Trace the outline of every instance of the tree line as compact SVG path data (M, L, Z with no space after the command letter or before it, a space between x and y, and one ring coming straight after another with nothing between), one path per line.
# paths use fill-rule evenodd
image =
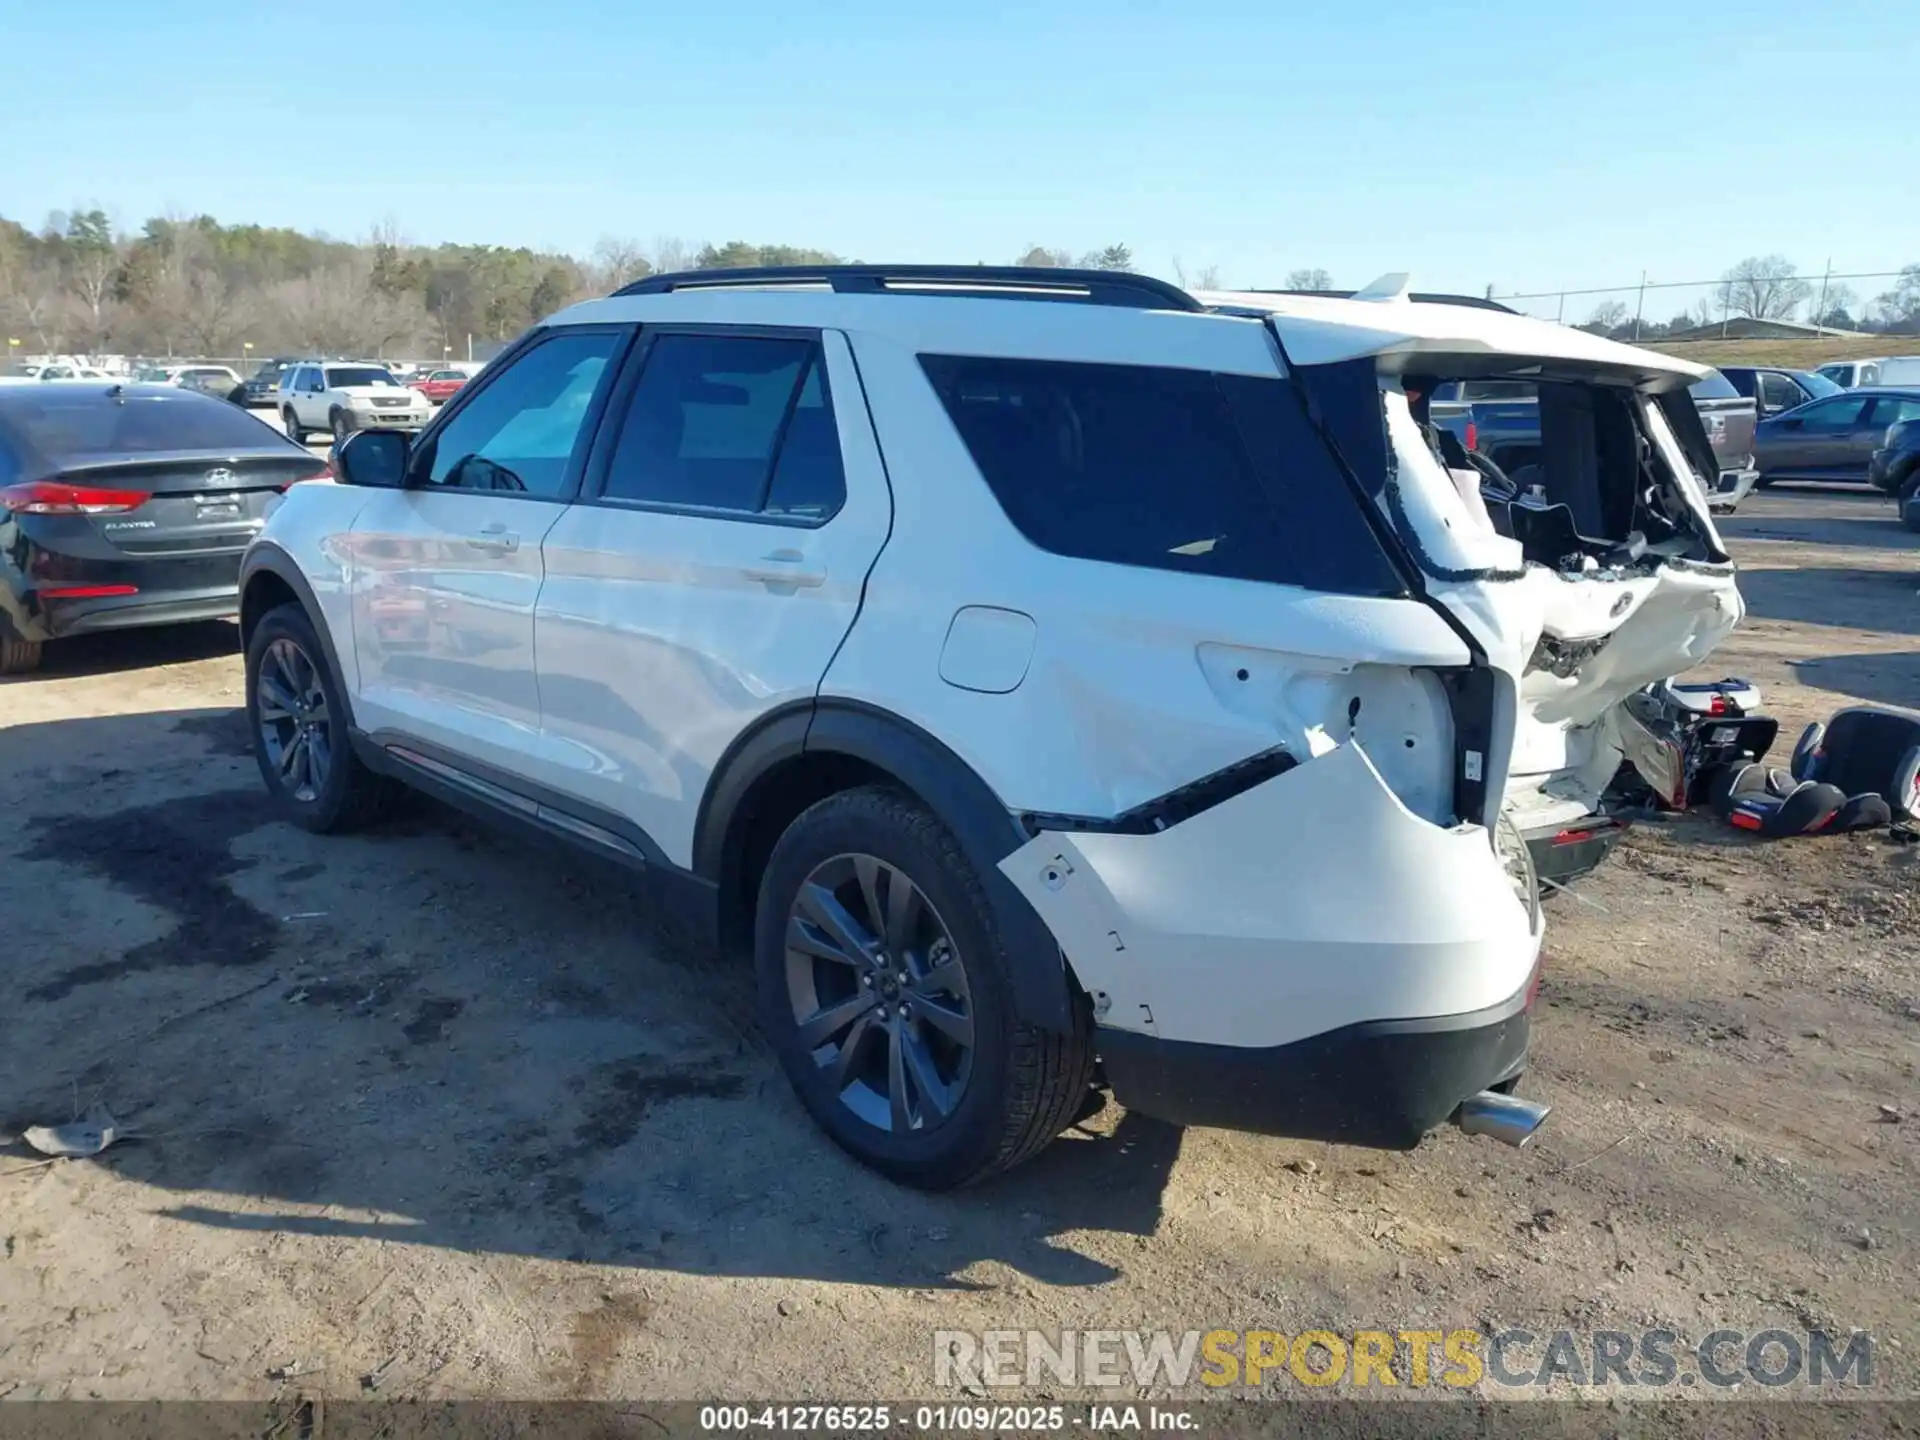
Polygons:
M610 291L652 273L691 269L838 263L842 257L822 249L783 244L603 241L587 256L483 244L410 245L390 225L355 243L281 227L224 224L210 216L150 219L135 233L118 232L102 210L52 214L38 229L0 216L0 325L18 353L222 356L309 353L402 357L490 349L571 302ZM1117 244L1081 254L1034 245L1015 263L1128 270L1134 262L1128 246Z
M1618 339L1658 339L1737 319L1788 321L1799 320L1831 329L1892 334L1920 334L1920 263L1905 266L1886 290L1866 301L1846 282L1818 283L1782 255L1747 257L1728 270L1705 298L1666 321L1635 315L1623 300L1613 299L1597 305L1587 321L1577 328Z

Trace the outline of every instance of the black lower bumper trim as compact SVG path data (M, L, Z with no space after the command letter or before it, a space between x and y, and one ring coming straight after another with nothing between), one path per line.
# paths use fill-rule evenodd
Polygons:
M1463 1099L1514 1079L1525 1067L1529 1032L1528 991L1487 1010L1437 1018L1360 1023L1272 1048L1248 1048L1173 1040L1102 1028L1096 1042L1114 1098L1129 1109L1173 1124L1219 1128L1382 1149L1409 1149L1451 1117Z
M1626 823L1609 817L1582 821L1546 834L1525 836L1537 876L1541 881L1564 885L1590 873L1600 865L1626 832Z

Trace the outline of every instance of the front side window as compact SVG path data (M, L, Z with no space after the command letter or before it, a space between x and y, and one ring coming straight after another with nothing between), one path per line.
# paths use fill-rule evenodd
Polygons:
M604 498L634 503L701 509L819 523L835 514L845 498L844 470L820 349L808 339L667 333L653 341L620 431L602 491Z
M1800 417L1806 429L1834 430L1841 431L1850 429L1860 421L1872 397L1858 396L1844 396L1813 404L1802 411Z
M1033 544L1057 554L1124 565L1294 585L1338 593L1399 594L1404 590L1325 445L1309 425L1288 381L1156 367L922 355L922 366L978 469L1008 517Z
M482 389L476 390L415 458L426 486L558 496L565 492L569 470L596 392L625 336L611 331L559 331L521 353Z

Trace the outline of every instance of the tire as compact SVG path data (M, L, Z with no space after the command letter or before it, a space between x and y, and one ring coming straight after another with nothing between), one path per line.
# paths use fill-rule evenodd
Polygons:
M343 443L346 438L353 432L345 412L335 409L330 416L330 431L335 444Z
M38 669L43 655L43 643L9 638L0 639L0 675L16 675L30 673Z
M396 783L365 768L351 747L346 709L337 680L304 608L291 601L268 612L256 626L245 655L246 713L255 756L264 782L290 821L314 833L341 833L364 827L386 813L399 789ZM297 743L305 746L306 763L292 755ZM263 669L271 688L263 692Z
M841 792L812 806L792 823L775 847L762 876L756 915L755 956L762 1025L802 1105L834 1141L859 1161L901 1183L925 1190L945 1190L982 1181L1037 1154L1081 1113L1094 1073L1091 1018L1081 1004L1068 1034L1030 1027L1014 1014L1010 958L993 921L984 889L951 833L914 798L891 787L872 786ZM898 955L888 955L885 917L861 934L879 947L881 965L830 962L815 946L830 932L812 920L829 889L856 922L893 902L902 878L921 902L915 921L893 937ZM902 1102L872 1084L893 1081L897 1053ZM801 1037L802 1015L823 1017L816 1037ZM953 1039L956 1015L968 1021L969 1048ZM854 1061L843 1083L830 1071L845 1057ZM823 1018L852 1011L858 1015L833 1028ZM789 933L809 939L809 949L789 948ZM934 982L957 973L957 990ZM946 1016L937 1027L926 1022L930 1012Z
M300 424L296 412L290 408L282 412L282 416L284 425L288 438L298 445L305 442L307 432Z

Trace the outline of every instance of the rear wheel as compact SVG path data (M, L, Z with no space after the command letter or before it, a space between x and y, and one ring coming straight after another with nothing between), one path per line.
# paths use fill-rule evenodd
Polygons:
M1093 1075L1090 1019L1081 1007L1065 1036L1026 1025L1014 1012L1008 957L977 876L949 831L911 797L888 787L865 787L828 797L802 814L782 836L767 864L759 895L755 947L763 1025L802 1104L834 1140L861 1161L904 1184L937 1191L983 1180L1036 1154L1079 1114Z
M353 830L372 822L388 809L398 786L366 768L352 750L344 702L312 625L301 605L288 602L262 617L248 644L246 658L246 709L256 757L263 779L294 823L317 833Z
M43 652L42 643L9 638L0 639L0 675L11 675L29 673L39 668Z

